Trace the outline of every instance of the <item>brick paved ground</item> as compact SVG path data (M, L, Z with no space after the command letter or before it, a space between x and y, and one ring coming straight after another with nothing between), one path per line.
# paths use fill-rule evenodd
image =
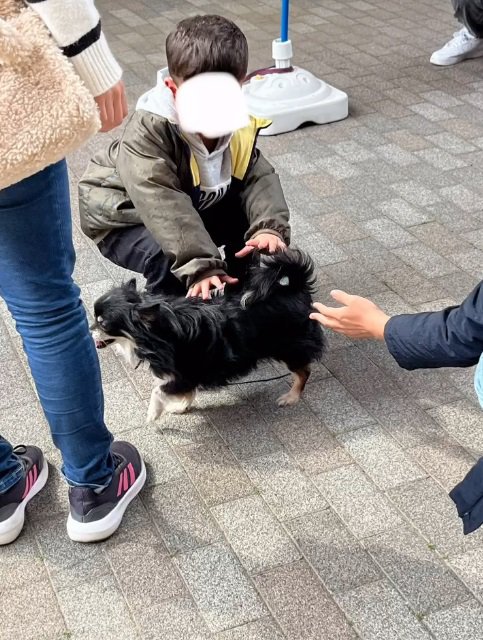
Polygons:
M403 372L396 367L382 345L331 338L331 349L308 387L305 401L292 410L275 410L273 401L286 382L231 388L218 394L203 394L194 412L147 426L144 419L150 386L145 373L128 371L108 350L102 353L107 419L115 434L132 440L143 452L149 465L148 485L129 512L121 531L106 544L87 546L72 544L65 535L66 491L53 467L48 488L30 505L26 530L17 543L0 551L0 639L69 638L77 640L151 638L166 640L349 640L477 640L483 638L483 533L464 538L447 492L483 451L483 423L472 392L472 371ZM456 29L448 2L437 0L293 0L292 27L298 62L351 94L351 117L346 121L261 141L262 148L279 171L292 210L295 242L311 252L318 265L321 300L332 287L341 287L371 297L392 313L434 309L460 300L483 275L483 60L474 60L446 70L429 65L429 55ZM277 0L212 3L205 0L99 0L111 45L124 67L131 102L154 82L156 69L164 64L163 39L179 18L201 11L221 13L236 20L249 36L252 68L269 62L270 42L277 32ZM33 441L43 446L56 469L60 463L39 410L17 338L5 313L0 324L0 432L16 441ZM87 306L123 274L102 260L76 228L77 272ZM93 149L107 141L101 136L70 160L73 186Z

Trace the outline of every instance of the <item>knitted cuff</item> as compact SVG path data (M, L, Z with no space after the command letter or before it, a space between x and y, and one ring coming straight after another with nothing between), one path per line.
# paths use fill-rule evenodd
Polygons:
M102 32L100 38L94 43L77 56L70 58L76 70L94 97L101 95L113 87L122 78L122 70L111 52L107 42Z

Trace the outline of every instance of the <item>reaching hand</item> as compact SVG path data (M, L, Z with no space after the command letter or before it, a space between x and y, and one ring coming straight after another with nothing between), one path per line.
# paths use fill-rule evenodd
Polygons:
M275 253L276 251L285 249L286 247L285 243L276 235L269 233L260 233L255 237L247 241L245 247L235 254L237 258L242 258L248 255L256 249L260 251L266 251L270 253Z
M212 276L201 280L195 284L189 289L186 297L201 297L205 300L211 299L211 293L212 289L216 289L220 290L224 289L225 284L233 285L238 283L238 279L225 275L218 276Z
M96 97L95 100L98 106L102 125L100 132L107 132L121 124L128 113L128 107L124 83L121 80L108 91Z
M330 307L317 303L313 304L319 313L311 313L310 318L319 322L324 326L352 338L369 338L384 339L384 329L390 317L372 302L365 298L348 294L339 290L330 292L333 298L344 306L338 308Z

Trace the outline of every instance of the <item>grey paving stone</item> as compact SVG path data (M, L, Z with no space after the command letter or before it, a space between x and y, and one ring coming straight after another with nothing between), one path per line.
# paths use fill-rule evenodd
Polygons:
M483 608L481 604L474 600L469 601L451 608L434 613L428 617L427 624L437 640L483 640Z
M213 505L232 500L253 493L253 488L248 478L241 468L239 463L220 439L211 439L201 443L179 447L177 453L186 471L208 505Z
M476 548L463 554L454 556L449 558L448 562L451 567L461 579L471 590L480 601L483 594L483 583L482 579L483 571L483 555L480 548Z
M392 164L403 167L413 164L418 163L418 158L410 152L393 143L389 143L375 148L375 151Z
M357 166L337 156L331 156L324 158L322 158L316 162L317 167L318 167L336 179L343 179L350 178L359 174L360 171Z
M250 574L255 574L282 564L287 564L299 559L301 555L280 525L259 496L249 496L244 498L213 507L212 512L242 564Z
M10 589L21 589L24 585L40 583L48 580L48 573L34 536L32 525L27 521L23 529L21 534L14 544L2 546L0 562L0 595Z
M443 256L449 255L460 249L469 249L469 245L457 237L445 226L437 222L433 222L422 225L419 225L411 228L411 233L417 237L422 242L433 249L439 254Z
M311 480L306 477L285 452L280 452L269 455L253 458L243 463L244 468L254 485L279 519L285 520L297 517L312 511L316 511L325 507L327 503L317 489Z
M178 480L154 487L143 499L153 519L160 534L169 550L172 554L206 545L220 539L221 532L195 490L187 478Z
M247 397L241 411L234 411L232 406L219 406L211 409L210 416L221 436L235 456L240 460L246 459L256 455L272 453L280 449L281 445L271 427L260 416L259 412L254 409L252 397ZM275 398L266 398L267 385L263 383L264 404L270 405L269 410L274 410L275 404ZM251 375L250 379L261 379L266 375L259 369ZM274 376L275 372L271 369L267 373L266 377ZM251 393L256 385L249 385ZM243 388L240 389L243 394Z
M433 216L428 212L421 208L416 208L401 198L394 198L385 202L381 202L376 205L379 210L397 223L402 226L411 226L427 222L433 219ZM416 205L421 204L416 200Z
M35 395L24 369L18 359L10 359L3 362L0 371L0 410L7 408L19 406L35 400Z
M390 248L394 248L410 244L416 241L413 236L391 220L383 217L364 222L364 226L373 237L385 247Z
M311 411L301 404L302 410L294 419L291 415L274 416L274 430L294 461L304 470L306 474L312 475L351 463L351 458L329 430L322 424L322 420L314 415Z
M381 574L366 552L337 516L330 508L287 522L287 526L299 547L326 587L332 592L345 591L380 578Z
M410 453L414 459L416 459L423 469L434 478L449 492L466 474L474 463L475 459L462 447L457 444L449 438L435 440L425 445L411 449Z
M181 477L184 473L182 466L165 440L163 436L156 427L150 426L123 432L122 437L138 448L146 465L147 473L146 487L165 483Z
M315 481L320 490L337 513L356 537L362 538L396 528L401 525L401 518L383 494L379 492L376 488L356 465L351 465L316 476Z
M68 491L68 487L66 482L60 471L61 463L60 455L56 452L48 452L49 474L48 482L44 488L29 504L27 510L28 515L32 522L39 522L45 518L50 519L56 515L63 514L66 518L69 512Z
M441 148L449 152L455 154L468 153L475 150L475 146L462 138L456 135L447 132L443 132L428 136L427 140Z
M481 197L473 191L462 185L458 185L453 187L446 187L440 190L441 195L446 199L450 200L458 207L464 211L469 212L481 210Z
M177 555L176 562L187 585L197 605L209 628L214 632L221 631L257 619L268 613L252 583L244 573L241 566L227 546L222 544L215 544L183 554Z
M50 576L52 583L56 590L74 587L110 574L110 568L105 556L101 547L94 545L82 545L72 542L67 536L65 532L66 514L50 518L46 518L35 523L35 531L41 553Z
M188 598L159 601L154 607L141 609L136 615L136 621L141 630L141 638L149 640L189 640L208 640L213 637L192 599Z
M238 627L221 633L216 636L216 640L281 640L285 637L273 620L267 618Z
M351 455L362 467L380 489L384 490L425 477L427 475L380 426L368 426L338 437Z
M431 205L440 200L440 197L434 192L415 181L409 181L405 182L402 182L392 185L394 192L407 201L414 205L421 206ZM411 224L417 224L416 222Z
M423 160L435 168L441 171L449 171L463 167L464 167L468 164L463 159L455 156L441 149L426 149L415 153L419 159Z
M462 400L455 403L441 406L430 411L430 415L436 419L450 434L464 446L471 450L476 455L480 455L483 450L483 433L481 427L482 423L481 410L466 400Z
M14 445L22 443L33 443L33 434L35 434L35 445L40 447L47 455L54 447L48 426L41 410L37 402L26 402L20 406L13 407L0 410L0 433Z
M168 556L166 548L157 535L153 532L153 525L147 523L147 526L139 527L135 536L124 536L106 548L106 556L128 604L135 616L144 609L156 607L161 601L171 599L180 598L186 595L186 589L172 559Z
M324 274L327 274L331 279L331 286L345 290L349 290L363 296L373 296L375 293L385 291L386 287L379 277L373 275L361 269L360 265L356 259L351 259L337 264L324 267ZM368 222L368 230L371 226Z
M387 270L397 268L402 265L401 260L394 253L383 247L374 238L368 238L363 240L353 241L344 245L345 250L354 258L358 260L362 268L373 274L384 274Z
M430 611L436 611L467 600L469 596L469 592L465 587L448 568L437 553L407 524L395 530L369 538L365 542L365 546L372 557L402 594L412 608L413 612L426 615Z
M2 621L0 628L0 640L12 640L12 638L39 638L39 640L50 640L50 638L60 637L67 632L65 622L59 609L54 591L48 579L43 579L37 581L27 582L18 588L10 589L0 586L0 613Z
M125 629L127 634L133 631L133 624L126 604L112 574L105 576L99 577L88 582L58 591L57 596L62 614L69 630L75 632L89 632L96 631L100 636L105 628L109 630L115 627Z
M349 219L346 215L336 212L318 216L318 223L324 234L329 240L338 243L342 243L351 240L359 239L367 236L367 232L360 228Z
M414 482L406 486L397 488L388 492L391 499L422 534L429 543L433 544L440 553L449 555L460 554L477 547L481 547L483 539L481 532L477 532L472 536L464 536L460 522L454 505L444 490L433 480L433 479L429 478Z
M202 442L217 435L213 425L207 416L201 414L196 412L190 412L182 415L164 414L158 419L156 427L157 431L163 435L167 443L174 447Z
M355 634L332 599L308 566L303 560L288 567L281 567L260 575L256 579L256 585L272 611L286 636L292 640L343 640L356 638Z
M418 621L413 613L409 610L404 601L394 588L386 581L382 581L366 585L352 591L337 595L336 600L349 618L354 624L356 629L365 640L429 640L431 636L427 631Z
M321 382L316 388L311 386L307 387L305 395L305 400L316 414L320 417L324 425L335 434L339 434L372 423L373 419L366 413L358 402L351 396L347 392L343 386L335 379L330 378Z
M106 424L111 425L112 431L117 435L130 430L146 425L146 419L147 405L139 396L127 378L123 380L118 380L104 385L105 407L105 418Z
M456 267L453 263L447 260L425 245L419 243L415 243L400 248L394 249L394 253L402 259L405 263L419 271L427 277L435 277L447 275L455 271Z
M348 258L347 253L338 245L332 242L321 232L317 232L308 237L302 238L299 241L300 246L311 254L315 262L319 266L323 266L340 262Z

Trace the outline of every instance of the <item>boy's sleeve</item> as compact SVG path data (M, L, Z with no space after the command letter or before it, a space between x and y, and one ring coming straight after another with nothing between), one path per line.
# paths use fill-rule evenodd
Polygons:
M202 278L225 274L226 266L205 227L188 194L182 191L175 162L172 143L169 139L165 128L160 126L154 117L136 112L128 124L120 145L117 166L121 180L138 214L164 252L172 262L171 272L188 287Z
M249 222L249 228L245 236L246 241L260 233L265 232L273 233L281 238L285 243L289 244L290 240L289 210L284 196L279 177L272 166L264 157L259 150L255 149L252 161L244 181L244 187L241 193L242 204Z
M385 330L385 341L390 352L400 366L407 369L449 367L463 367L476 365L483 352L483 283L480 283L463 302L460 306L448 308L438 312L429 312L395 316L388 321Z

